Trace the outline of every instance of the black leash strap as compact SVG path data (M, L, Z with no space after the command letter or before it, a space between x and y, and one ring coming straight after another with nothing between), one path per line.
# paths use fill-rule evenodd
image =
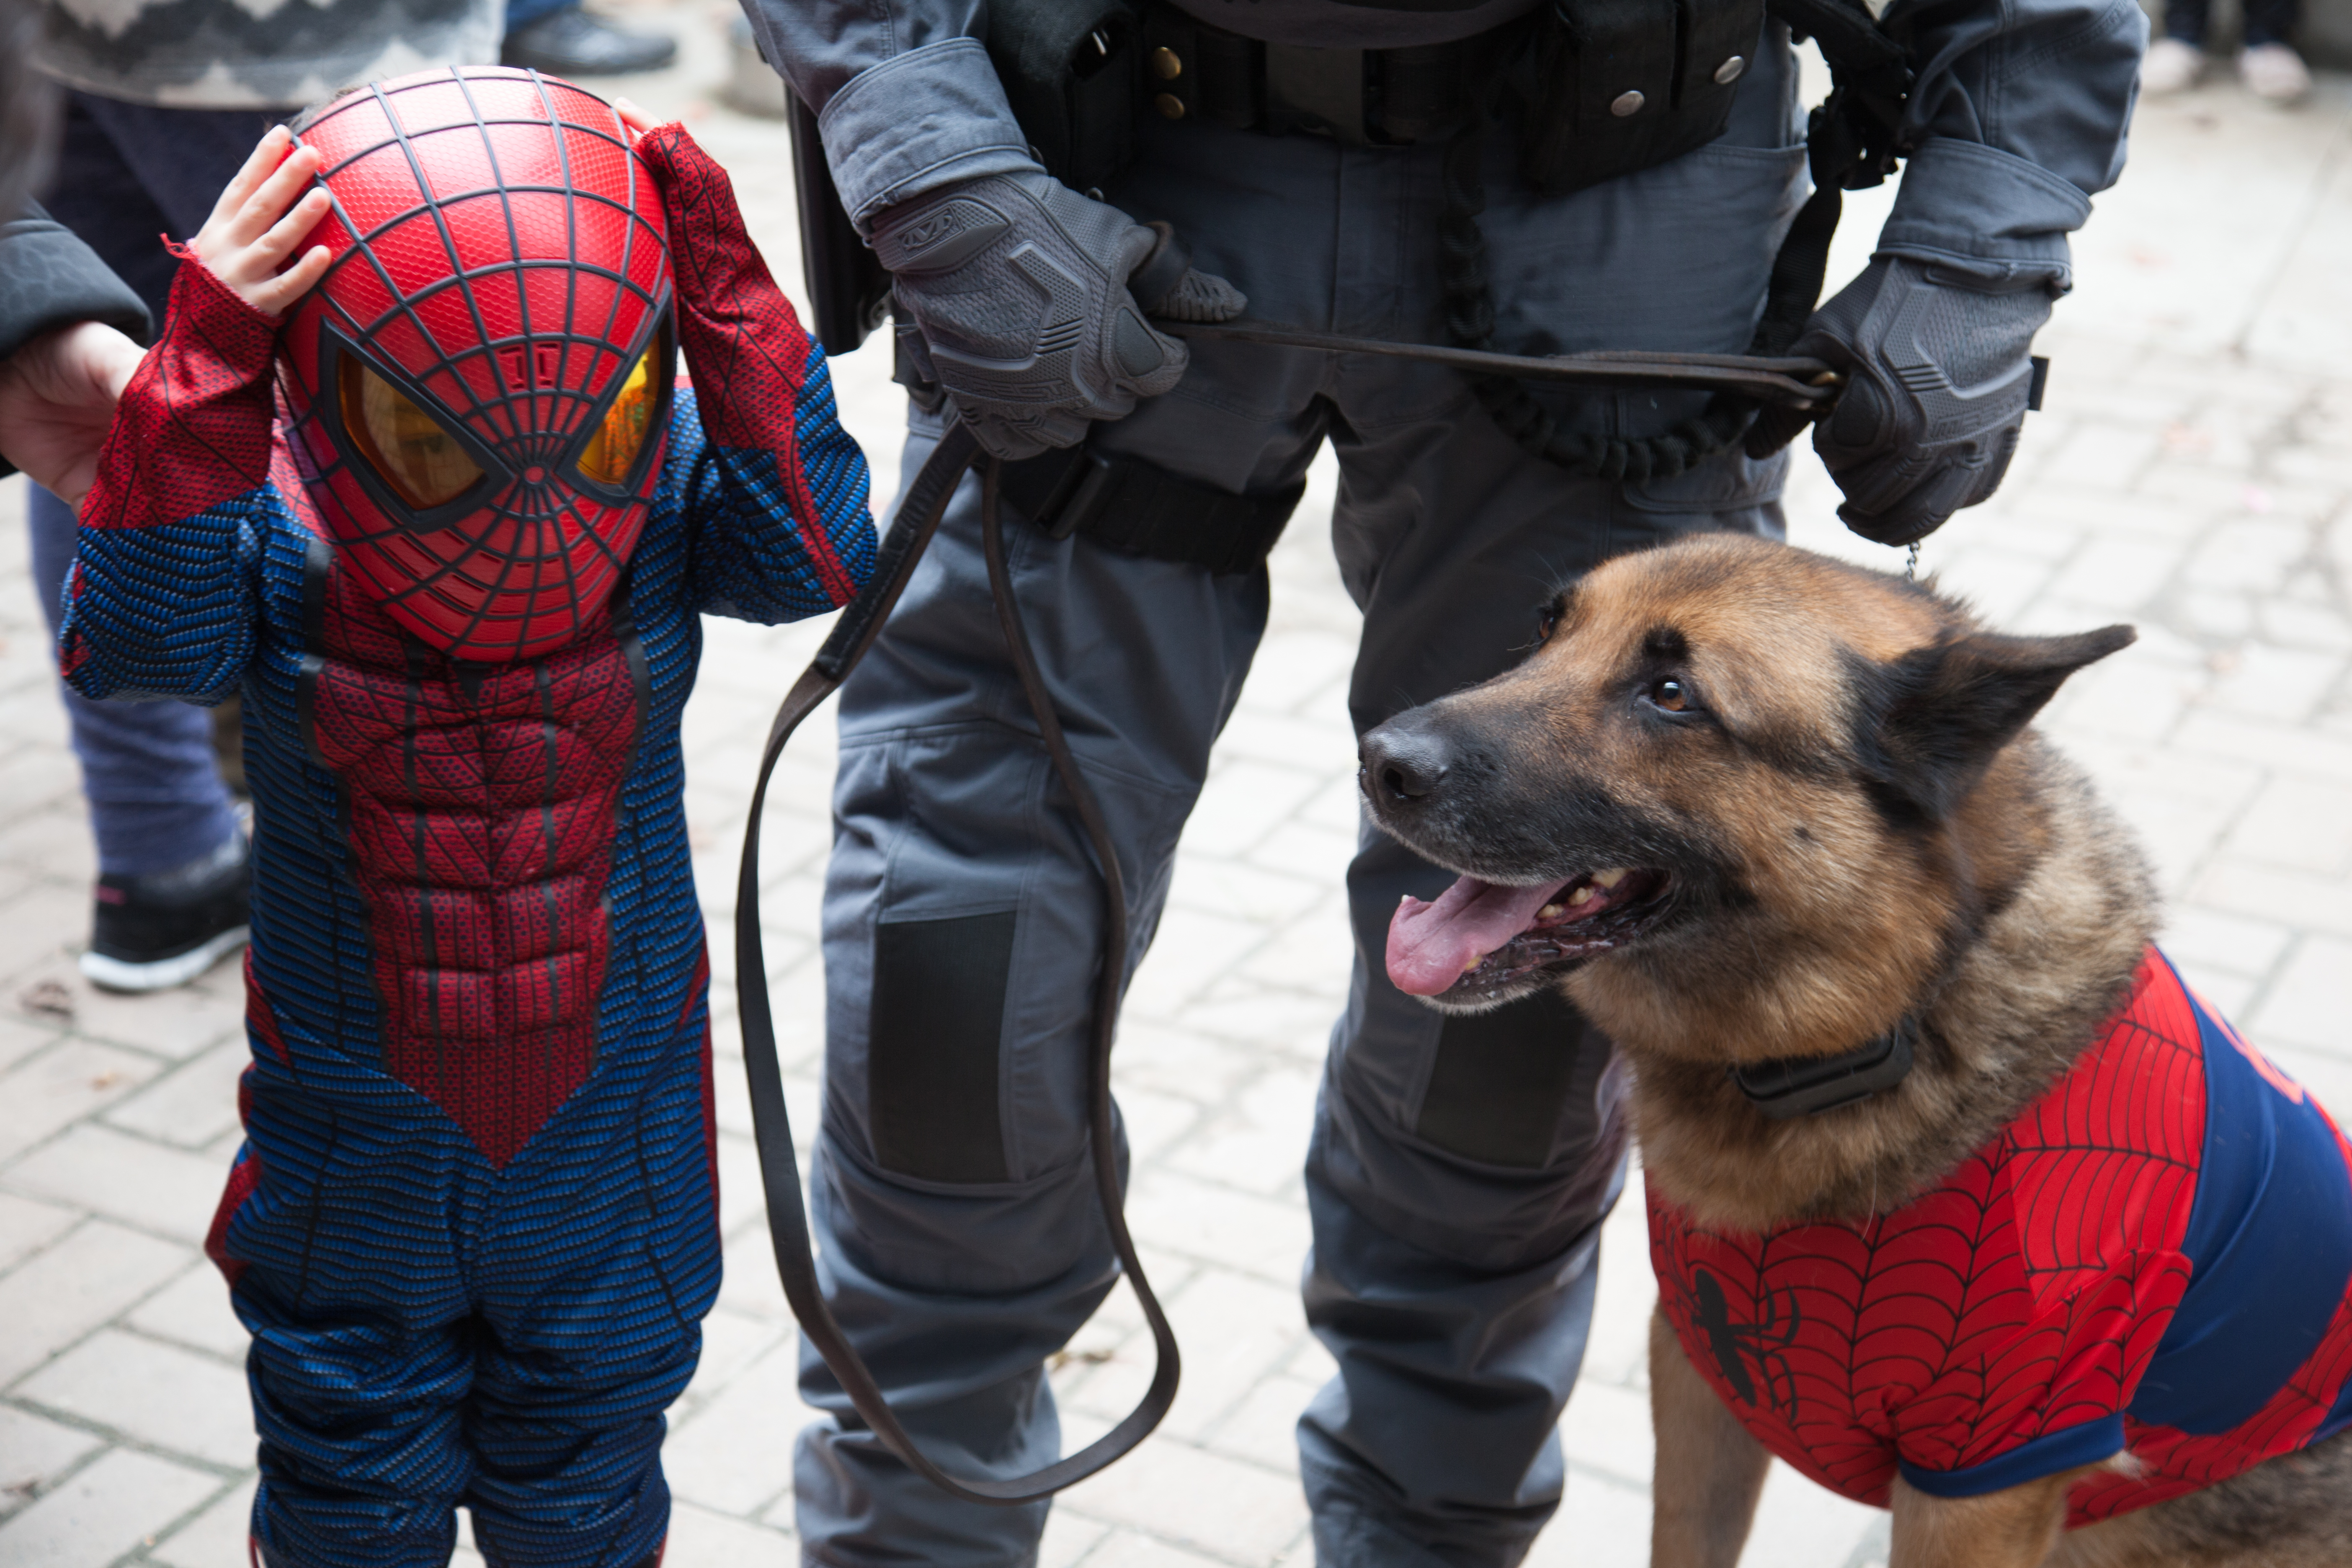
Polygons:
M1083 1449L1029 1474L1001 1480L950 1476L927 1458L890 1409L873 1374L834 1318L820 1289L778 1059L759 913L759 846L765 795L782 749L801 722L842 684L871 646L935 532L955 489L980 453L968 426L953 423L916 477L879 551L873 579L843 613L824 646L781 704L766 742L746 828L736 908L738 993L756 1143L777 1270L793 1314L866 1426L908 1467L941 1489L968 1501L1013 1506L1043 1499L1105 1468L1134 1448L1168 1414L1179 1384L1180 1359L1173 1331L1144 1274L1125 1220L1109 1080L1110 1054L1123 982L1128 925L1121 873L1107 822L1070 752L1022 625L1005 559L996 462L990 459L983 475L983 539L992 595L1009 653L1049 755L1097 860L1105 896L1105 942L1097 989L1088 1083L1091 1159L1099 1200L1114 1249L1152 1329L1157 1358L1154 1378L1139 1404L1117 1426Z
M1514 354L1453 345L1414 343L1328 333L1280 323L1243 318L1222 323L1195 323L1155 319L1154 325L1170 335L1192 339L1223 339L1341 353L1359 353L1418 360L1481 374L1607 388L1663 387L1736 393L1769 404L1808 410L1822 409L1837 395L1831 365L1818 359L1747 354L1614 351L1543 356Z

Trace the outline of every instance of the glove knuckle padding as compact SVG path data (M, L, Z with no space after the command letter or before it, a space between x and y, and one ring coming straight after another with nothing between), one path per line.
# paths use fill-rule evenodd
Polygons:
M1155 244L1154 236L1114 207L1079 195L1041 174L986 176L892 209L876 225L875 247L927 344L937 379L990 448L1006 456L1082 440L1087 421L1120 417L1131 411L1137 395L1155 395L1172 387L1186 364L1181 346L1151 330L1128 293L1127 279Z
M2039 286L2000 291L1945 280L1903 258L1882 258L1818 313L1798 352L1819 353L1845 367L1849 381L1833 413L1816 428L1815 446L1848 500L1841 513L1857 531L1889 543L1922 537L1958 510L1990 497L2013 454L2030 394L2032 338L2051 310L2048 294Z

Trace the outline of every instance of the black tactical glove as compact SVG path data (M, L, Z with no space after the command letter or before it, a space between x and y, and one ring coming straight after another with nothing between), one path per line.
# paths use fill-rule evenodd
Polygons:
M1935 531L1956 511L1991 496L2011 460L2022 426L2033 375L2029 355L2032 336L2052 312L2052 296L2041 281L2000 289L1962 274L1901 258L1880 258L1814 314L1789 353L1822 359L1845 374L1845 384L1832 410L1814 426L1814 447L1846 498L1838 515L1856 533L1883 544L1906 545Z
M918 374L937 381L987 450L1008 460L1079 443L1090 421L1122 418L1142 398L1173 388L1189 363L1184 344L1150 328L1127 284L1160 238L1110 205L1081 195L1039 171L980 177L929 192L881 213L871 237L878 259L893 275L896 299L917 330L901 335ZM1212 275L1188 271L1161 309L1193 321L1221 321L1241 313L1246 300L1227 282Z

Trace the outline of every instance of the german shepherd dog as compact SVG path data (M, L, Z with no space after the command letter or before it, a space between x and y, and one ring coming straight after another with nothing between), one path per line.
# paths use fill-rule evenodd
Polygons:
M1402 714L1363 737L1361 789L1381 827L1462 879L1433 904L1406 900L1390 931L1391 978L1442 1009L1479 1011L1558 985L1627 1058L1663 1291L1651 1338L1656 1568L1733 1568L1748 1532L1770 1454L1893 1514L1893 1568L2352 1564L2352 1399L2346 1398L2352 1218L2334 1124L2185 990L2151 945L2158 913L2147 862L2074 769L2027 726L2070 674L2135 639L2126 626L2055 637L1999 636L1933 588L1749 538L1714 536L1610 562L1540 610L1532 655L1497 679ZM2288 1208L2242 1195L2241 1233L2265 1243L2221 1258L2195 1235L2226 1200L2214 1153L2259 1113L2303 1149L2314 1185ZM1899 1233L1941 1253L1838 1324L1822 1280L1861 1263L1784 1275L1759 1238L1891 1257ZM2067 1135L2067 1106L2149 1128L2129 1191L2105 1183L2105 1128ZM1811 1334L1861 1346L1874 1310L1916 1341L1893 1355L1825 1362ZM2303 1302L2294 1327L2232 1339L2221 1317L2273 1297ZM1905 1225L1966 1189L1979 1228ZM2213 1331L2185 1346L2147 1326L2195 1317ZM1997 1255L2021 1272L2005 1295L1988 1285ZM2111 1226L2159 1237L2131 1257ZM2034 1416L2031 1394L2084 1407ZM1678 1258L1723 1261L1666 1279ZM1989 1350L1955 1343L1989 1323Z

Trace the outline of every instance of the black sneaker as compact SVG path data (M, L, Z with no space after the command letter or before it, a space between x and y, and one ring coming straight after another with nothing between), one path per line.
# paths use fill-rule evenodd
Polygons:
M211 856L184 868L140 877L101 876L96 888L91 943L79 962L85 977L101 989L130 994L157 991L186 984L247 942L248 934L249 851L241 832Z
M575 4L507 31L502 47L502 62L508 66L531 68L562 78L635 73L665 68L675 61L678 46L668 37L625 29L582 9Z

